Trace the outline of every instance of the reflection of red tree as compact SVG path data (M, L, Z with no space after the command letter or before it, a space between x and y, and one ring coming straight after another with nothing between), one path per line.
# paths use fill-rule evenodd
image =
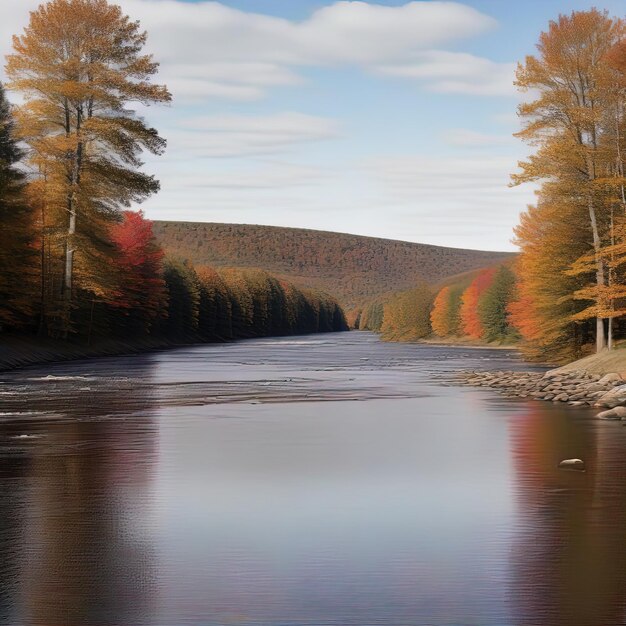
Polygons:
M614 626L625 624L626 598L626 466L623 435L616 442L615 429L606 424L577 418L572 412L539 403L531 403L526 414L511 423L511 441L514 459L518 508L517 541L513 552L511 590L516 626ZM588 468L586 473L570 472L557 469L558 461L570 457L584 458Z

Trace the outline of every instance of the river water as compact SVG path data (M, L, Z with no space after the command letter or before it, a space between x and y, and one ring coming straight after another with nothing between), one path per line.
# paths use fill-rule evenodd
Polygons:
M354 333L257 340L36 367L0 374L0 624L11 626L191 626L374 626L618 626L626 623L626 430L622 424L594 419L594 412L535 401L504 399L493 391L456 386L450 381L453 370L526 368L508 351L382 343L372 333ZM586 473L557 470L558 461L571 456L586 460Z

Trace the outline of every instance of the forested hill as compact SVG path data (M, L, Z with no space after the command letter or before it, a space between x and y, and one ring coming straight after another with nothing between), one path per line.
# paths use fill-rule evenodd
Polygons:
M216 267L258 267L289 280L298 286L321 289L338 298L344 307L350 308L383 294L409 288L422 281L432 284L437 283L450 276L491 265L510 257L511 253L458 249L378 238L303 229L266 226L210 223L154 221L154 233L167 252L187 258L197 265L210 265Z

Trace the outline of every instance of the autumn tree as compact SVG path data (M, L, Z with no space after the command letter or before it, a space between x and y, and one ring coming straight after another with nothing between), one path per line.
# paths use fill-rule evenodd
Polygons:
M14 123L10 107L3 87L0 83L0 272L0 328L18 326L26 322L33 311L35 284L35 271L32 227L33 223L33 216L25 194L26 181L24 173L17 167L22 155L17 145L14 135Z
M164 253L156 241L152 229L152 222L144 218L143 212L125 211L123 221L112 226L111 237L117 249L116 268L119 273L119 282L118 291L113 301L114 306L124 312L124 328L126 332L150 333L158 317L162 315L166 308L167 298L164 280L162 274L162 264Z
M433 306L430 318L433 332L440 337L445 337L449 334L448 311L450 296L450 287L446 286L439 291L434 299Z
M433 303L433 292L427 285L423 284L409 290L398 293L385 304L383 321L381 327L381 333L384 339L398 341L414 341L428 336L431 332L430 314Z
M438 293L434 301L431 316L431 324L433 332L440 337L445 337L459 334L461 321L460 315L461 303L461 296L464 290L463 286L459 285L445 286Z
M582 251L584 259L591 257L592 263L584 267L588 284L594 288L578 293L596 302L588 311L596 318L596 350L602 350L606 344L603 318L610 317L610 298L604 297L612 279L606 248L615 244L614 219L621 200L615 191L623 180L622 162L624 115L618 75L611 61L614 48L624 37L626 32L623 20L610 18L606 12L593 9L559 16L540 37L537 56L529 56L517 69L517 85L524 91L531 91L537 97L520 105L519 114L525 126L517 135L536 147L536 151L521 166L521 173L513 177L516 183L534 181L542 183L539 197L548 196L551 204L572 207L586 218L588 248ZM546 275L543 280L550 281L558 278ZM571 264L577 261L568 255Z
M521 215L520 223L515 230L516 237L515 242L520 248L520 254L514 265L517 281L516 295L509 305L510 320L520 334L523 340L521 347L526 358L556 362L570 361L583 355L584 344L594 339L593 321L580 320L578 315L586 306L585 302L574 297L577 292L589 284L588 275L573 275L569 270L573 261L583 255L588 248L588 219L581 206L564 200L560 195L551 198L544 189L536 206L531 207Z
M107 257L116 253L105 241L109 224L117 218L121 209L144 199L158 190L159 184L153 177L139 171L143 149L159 155L165 147L164 140L128 107L133 103L147 105L171 100L171 96L165 87L150 83L159 66L150 56L141 53L147 37L137 22L124 15L120 7L103 0L51 0L31 13L30 21L23 34L13 38L13 53L7 57L6 71L11 81L10 87L22 95L26 102L17 111L17 135L28 147L27 157L31 166L43 183L41 187L49 228L55 239L50 249L61 257L57 295L62 305L61 334L66 335L71 330L70 315L78 290L98 296L109 287L106 280Z
M481 339L484 332L484 328L481 321L478 310L478 305L479 299L483 293L490 285L493 280L496 271L495 268L488 268L480 272L473 280L467 289L462 293L460 313L462 334L476 340Z

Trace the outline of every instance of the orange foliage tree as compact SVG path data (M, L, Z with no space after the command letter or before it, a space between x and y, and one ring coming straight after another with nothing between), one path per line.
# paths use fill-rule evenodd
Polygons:
M450 297L450 287L443 287L437 294L434 301L430 319L433 332L440 337L444 337L449 334L448 313L448 309Z
M496 270L493 268L482 270L463 293L461 297L461 307L460 311L461 323L461 327L463 334L474 339L478 339L482 338L484 330L478 311L478 305L479 299L483 292L491 285Z
M581 356L584 343L593 338L589 323L574 319L585 305L573 295L586 283L586 276L572 276L568 272L571 262L584 252L587 245L588 225L583 211L573 203L563 202L560 197L549 198L545 192L540 198L537 206L531 207L521 216L521 220L515 231L517 244L521 251L514 267L517 278L517 295L508 307L510 321L524 339L522 349L526 357L534 360L567 361Z
M613 278L607 249L616 244L615 215L625 213L623 159L626 149L623 75L620 71L626 50L615 52L616 46L626 38L626 25L622 20L610 18L606 12L593 9L559 16L540 37L537 56L530 56L518 67L516 84L524 91L532 91L536 96L520 105L519 112L524 127L517 135L537 148L521 165L521 173L512 178L517 183L529 181L540 182L539 199L566 209L558 222L567 230L566 220L585 221L586 233L574 242L578 255L566 252L564 271L575 270L582 284L564 296L593 302L590 306L576 312L576 320L595 318L596 350L601 350L607 345L603 319L612 317ZM532 282L540 278L527 275L533 263L522 264L525 280ZM563 283L557 276L543 275L543 280ZM540 211L533 214L534 220L541 216ZM553 329L547 329L548 335L553 335ZM586 243L581 251L579 243Z

